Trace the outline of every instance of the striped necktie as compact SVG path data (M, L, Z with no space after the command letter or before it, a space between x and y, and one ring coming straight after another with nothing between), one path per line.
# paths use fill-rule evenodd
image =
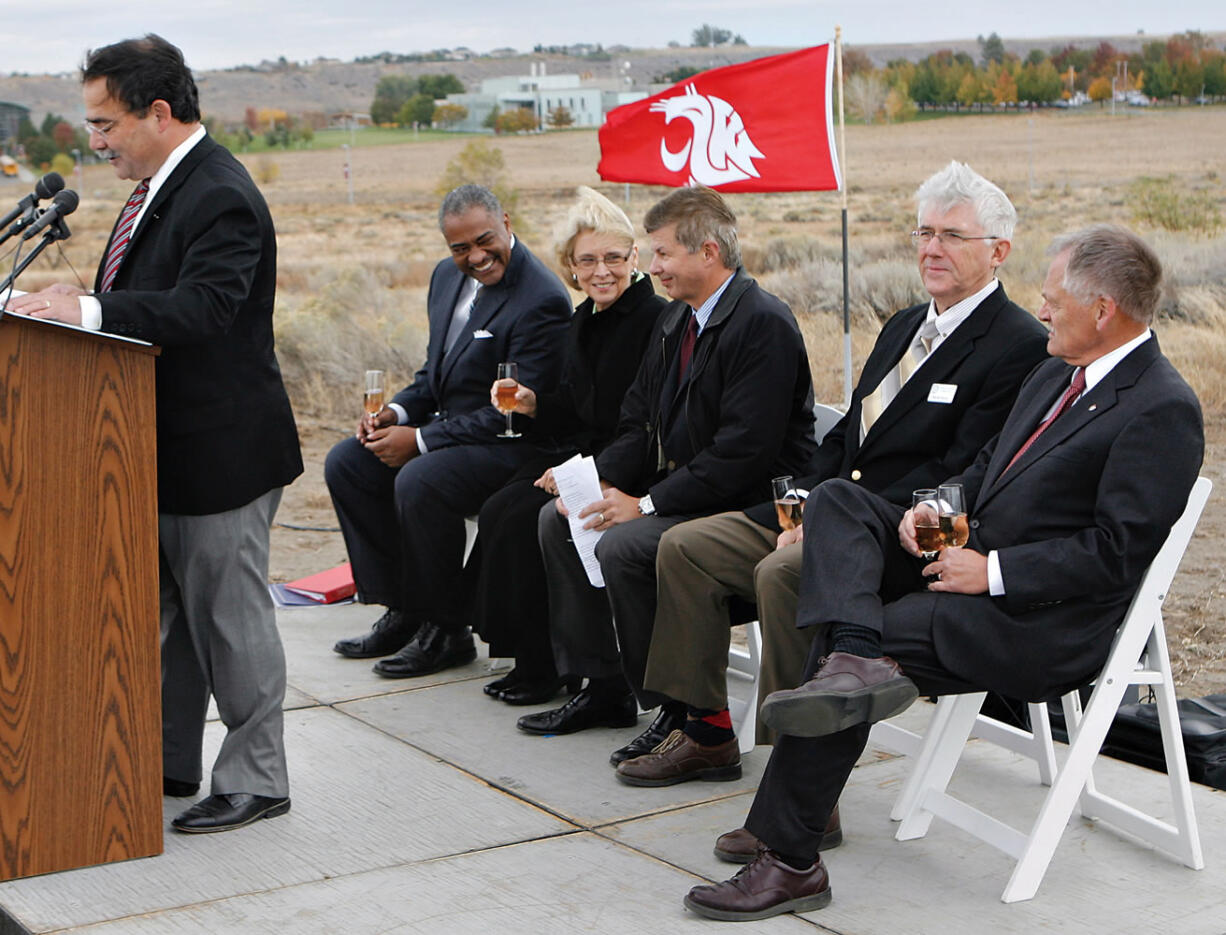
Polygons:
M861 400L861 441L875 422L931 351L933 343L939 334L935 322L926 320L918 330L911 344L891 371L887 373L877 387Z
M110 291L127 248L141 207L149 190L149 179L143 179L137 186L125 205L115 229L104 263L100 292Z
M1003 475L1022 457L1044 431L1071 407L1086 388L1085 368L1078 368L1069 387L1066 391L1052 415L1038 425L1032 434L1025 441L1001 473Z

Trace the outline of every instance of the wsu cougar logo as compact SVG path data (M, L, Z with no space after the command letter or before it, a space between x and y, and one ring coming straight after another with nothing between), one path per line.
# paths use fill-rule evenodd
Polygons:
M688 159L690 176L689 183L712 187L761 176L752 159L765 157L752 142L740 116L729 103L719 97L698 94L694 85L686 85L684 94L657 101L650 105L650 111L664 113L666 125L676 118L688 119L693 126L693 137L680 151L669 151L665 140L661 138L660 153L664 165L671 171L683 171Z

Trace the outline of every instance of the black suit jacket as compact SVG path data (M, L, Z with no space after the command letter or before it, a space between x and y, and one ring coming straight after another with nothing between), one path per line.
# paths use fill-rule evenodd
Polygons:
M1204 447L1201 414L1195 395L1162 354L1155 336L1135 349L1043 433L1010 470L1001 473L1054 401L1067 389L1073 368L1059 360L1047 361L1028 378L1002 431L958 480L965 485L972 526L969 547L984 553L997 549L1006 593L1004 597L937 595L932 629L938 656L946 667L972 682L1024 700L1051 697L1085 683L1104 664L1113 634L1145 571L1181 513L1201 465Z
M595 460L599 475L626 493L650 493L657 513L667 516L697 516L744 507L769 494L770 477L798 473L816 449L812 431L812 387L805 345L790 309L739 269L713 310L694 347L691 367L678 383L678 349L691 309L683 302L672 302L662 313L640 369L624 400L616 437Z
M99 294L103 331L147 340L163 347L156 368L159 511L195 515L223 512L244 505L272 488L286 485L303 470L297 433L274 350L273 318L276 277L276 240L268 207L245 169L230 153L207 136L189 151L151 200L129 244L110 292ZM101 264L94 289L101 285Z
M505 417L490 404L489 393L500 362L517 362L520 382L537 391L550 391L558 380L571 306L563 284L517 239L502 279L495 285L481 288L467 324L448 353L442 352L452 316L465 276L450 258L440 261L433 272L427 298L429 329L427 360L411 382L391 400L405 408L409 424L417 426L429 450L459 445L498 443L495 435L505 429Z
M1008 299L1002 284L998 287L943 341L903 387L860 442L863 397L871 394L910 346L927 313L928 302L899 311L886 322L865 363L846 415L825 435L806 476L796 482L808 490L833 477L849 478L893 503L909 505L912 490L934 486L968 466L983 445L999 431L1026 375L1046 356L1046 331L1032 315ZM760 525L778 528L772 503L765 503L745 512ZM934 383L957 387L951 403L929 401Z

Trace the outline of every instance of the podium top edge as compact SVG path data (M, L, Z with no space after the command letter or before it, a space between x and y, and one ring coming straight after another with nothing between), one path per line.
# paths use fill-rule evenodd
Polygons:
M90 339L108 343L113 342L129 345L133 350L154 356L160 355L160 347L144 340L84 328L80 326L46 319L37 319L0 311L0 328L8 327L10 322L17 322L38 329L60 329L75 332Z

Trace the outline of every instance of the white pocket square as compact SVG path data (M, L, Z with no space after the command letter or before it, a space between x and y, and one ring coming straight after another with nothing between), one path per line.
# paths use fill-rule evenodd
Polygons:
M484 329L478 329L473 331L473 339L488 339L493 337L492 333Z

